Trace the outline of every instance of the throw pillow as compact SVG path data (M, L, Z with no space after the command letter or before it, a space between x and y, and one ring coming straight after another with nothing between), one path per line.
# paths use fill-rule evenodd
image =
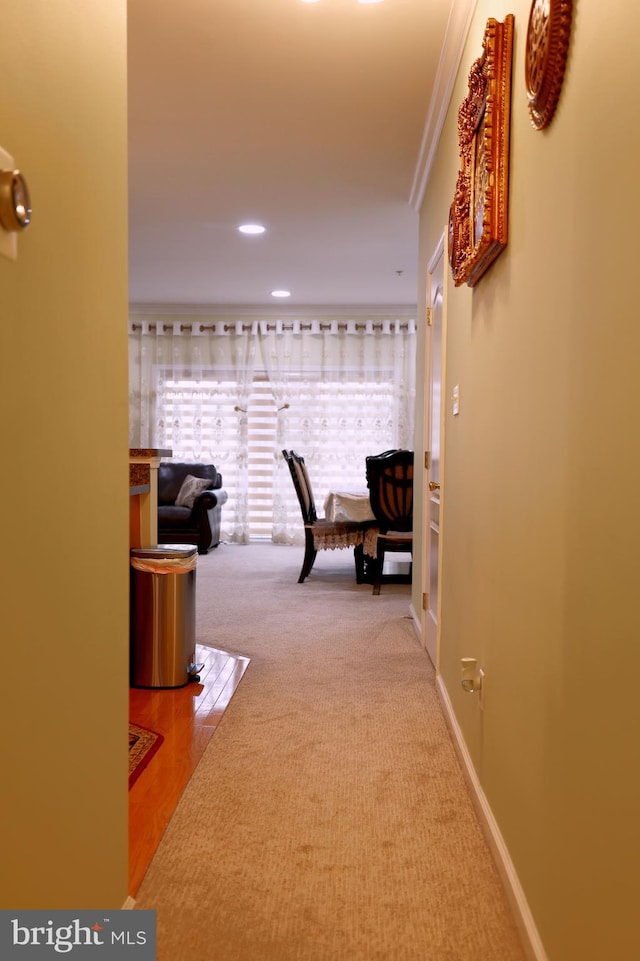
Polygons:
M191 475L187 475L182 484L175 502L176 506L183 506L192 510L196 497L203 491L211 486L212 481L208 478L202 478Z

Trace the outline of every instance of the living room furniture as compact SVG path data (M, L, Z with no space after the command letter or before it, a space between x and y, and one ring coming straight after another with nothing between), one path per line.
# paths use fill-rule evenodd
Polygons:
M217 546L220 540L221 508L227 500L227 493L222 487L222 478L213 464L193 463L161 462L158 468L158 542L165 544L196 544L199 554L206 554L208 550Z
M362 583L364 578L364 566L363 547L365 532L373 521L333 521L322 518L318 518L312 489L304 458L292 450L282 450L283 456L288 464L303 518L305 537L305 553L298 583L302 583L312 570L318 550L354 547L354 553L357 583Z
M412 553L413 539L413 480L414 452L407 450L391 450L379 455L366 457L365 462L371 507L379 529L376 539L376 556L374 564L373 595L380 594L385 553L390 552ZM394 575L393 580L411 581L411 568L408 576Z

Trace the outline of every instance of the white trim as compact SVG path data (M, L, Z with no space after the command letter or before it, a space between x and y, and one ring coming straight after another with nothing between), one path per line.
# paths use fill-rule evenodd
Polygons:
M445 526L444 522L446 457L446 405L442 399L447 397L446 363L447 347L447 289L446 284L447 270L446 247L447 225L445 225L427 265L427 285L426 300L431 319L426 331L425 344L425 380L423 440L424 449L431 450L432 444L431 429L433 393L432 379L433 369L433 345L434 323L433 313L440 276L442 280L442 296L440 346L440 451L439 482L441 486L438 527L438 563L436 610L442 611L444 538ZM439 617L431 617L431 623L435 622L435 640L430 629L429 612L425 606L422 619L424 646L434 665L437 674L439 670L440 646L442 628ZM431 541L429 532L431 520L429 503L427 498L423 520L422 567L423 589L427 594L430 590ZM435 281L436 270L439 276Z
M471 796L488 844L505 889L528 961L549 961L507 847L478 778L442 678L439 674L436 678L436 688L442 703L445 719L452 735L453 740Z
M421 618L417 614L413 602L410 605L409 611L416 633L417 637L420 642L421 646L424 647L422 640Z
M129 895L122 906L122 910L131 910L135 909L136 902L134 898Z
M477 0L453 0L451 8L431 99L409 201L410 205L417 211L420 209L444 124L451 100L453 90Z
M130 303L128 312L132 316L145 315L208 316L266 318L275 318L310 317L316 318L335 317L356 317L415 318L417 313L417 305L307 305L286 307L271 305L239 305L160 303Z
M445 236L446 226L445 226L427 266L427 274L433 274L438 263L441 258L444 258L445 252Z

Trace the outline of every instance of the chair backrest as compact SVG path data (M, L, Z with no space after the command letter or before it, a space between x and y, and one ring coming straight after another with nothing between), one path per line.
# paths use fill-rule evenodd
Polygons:
M383 533L389 530L408 532L413 529L413 478L414 452L407 450L391 450L378 455L365 457L367 483L369 490L372 511Z
M293 482L300 506L304 523L315 523L317 515L311 484L303 457L292 450L283 450L282 453L289 467Z

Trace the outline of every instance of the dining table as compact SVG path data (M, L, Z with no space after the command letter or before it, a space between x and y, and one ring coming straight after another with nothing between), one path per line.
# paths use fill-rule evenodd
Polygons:
M324 502L324 515L326 519L332 521L360 522L375 520L370 503L368 490L330 490Z
M329 491L324 502L324 513L325 519L335 522L375 522L376 518L372 511L369 496L368 489L350 490L343 490L338 489ZM373 524L365 530L363 548L364 554L372 558L377 557L377 549L376 545L379 528Z

